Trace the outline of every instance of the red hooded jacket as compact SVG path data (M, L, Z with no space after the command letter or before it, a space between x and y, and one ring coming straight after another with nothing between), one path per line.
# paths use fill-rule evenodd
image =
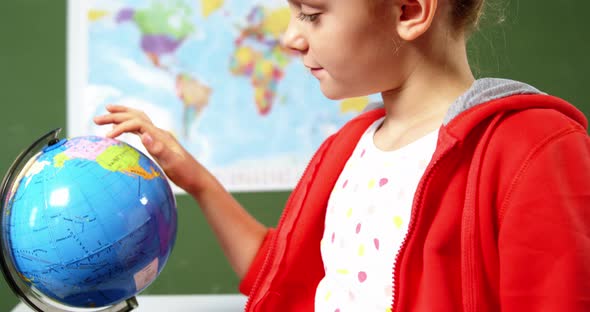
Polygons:
M590 311L590 140L586 131L587 121L581 112L563 100L543 94L518 94L500 95L484 104L473 106L459 112L440 128L436 150L416 190L407 236L397 256L392 277L394 281L394 301L391 311L463 311L474 312L497 311ZM324 275L319 245L323 234L326 207L332 188L361 135L371 123L384 115L384 109L373 109L351 120L338 132L326 140L315 154L289 199L276 229L270 229L247 274L240 284L240 291L249 297L246 311L313 311L316 286Z

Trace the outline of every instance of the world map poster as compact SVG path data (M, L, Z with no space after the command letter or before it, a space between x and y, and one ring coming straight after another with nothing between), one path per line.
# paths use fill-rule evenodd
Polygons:
M298 55L281 45L280 40L289 22L290 15L287 0L185 0L148 1L144 0L88 1L70 0L68 6L68 136L103 135L111 129L107 126L98 127L91 121L94 116L104 114L106 104L118 104L140 109L150 117L156 126L170 131L192 155L212 172L229 191L239 192L289 190L293 188L314 152L325 139L374 100L372 96L335 101L325 98L320 91L318 82L303 65ZM126 134L119 138L146 152L136 135Z

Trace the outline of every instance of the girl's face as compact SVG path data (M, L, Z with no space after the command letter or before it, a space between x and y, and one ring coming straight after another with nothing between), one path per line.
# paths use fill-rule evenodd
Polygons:
M285 46L300 53L303 63L320 82L321 90L328 98L335 99L367 95L398 88L404 75L401 67L403 55L398 53L400 40L395 31L396 18L392 1L378 1L387 4L376 7L376 0L289 0L291 11L291 19L283 40Z

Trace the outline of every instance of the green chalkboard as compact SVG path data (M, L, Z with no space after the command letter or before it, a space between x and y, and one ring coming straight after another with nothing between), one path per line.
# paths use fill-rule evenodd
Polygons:
M541 0L506 1L490 0L482 29L473 36L469 44L471 63L477 76L490 76L510 78L527 82L546 92L563 98L578 106L586 115L590 116L590 94L586 85L590 71L590 40L586 40L590 24L585 16L590 10L590 2L565 0L558 3ZM49 130L66 126L66 0L5 0L0 2L0 137L0 174L4 174L16 156L35 139ZM167 265L160 277L145 292L154 294L223 293L236 293L238 281L223 256L209 228L192 200L184 196L178 196L179 228L177 244ZM238 200L263 222L269 225L275 224L289 192L236 194ZM0 311L9 311L18 301L4 281L0 279Z

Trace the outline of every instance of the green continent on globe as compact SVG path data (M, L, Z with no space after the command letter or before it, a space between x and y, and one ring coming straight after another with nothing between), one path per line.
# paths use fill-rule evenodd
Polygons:
M65 162L71 159L69 156L64 153L60 153L55 156L53 160L54 164L55 167L59 168L64 166Z
M141 156L139 152L130 146L125 144L118 144L113 141L102 141L94 142L87 140L79 139L76 145L68 146L63 152L56 154L53 158L53 164L57 169L65 166L66 162L76 159L94 161L106 170L113 172L120 172L128 175L139 176L148 180L161 176L154 168L149 167L149 172L140 165L139 162Z
M158 172L153 169L155 168L150 168L151 173L147 171L139 165L140 154L135 150L129 146L125 145L113 145L106 148L105 151L100 154L96 157L96 161L99 165L107 170L129 174L137 175L149 180L160 176Z

